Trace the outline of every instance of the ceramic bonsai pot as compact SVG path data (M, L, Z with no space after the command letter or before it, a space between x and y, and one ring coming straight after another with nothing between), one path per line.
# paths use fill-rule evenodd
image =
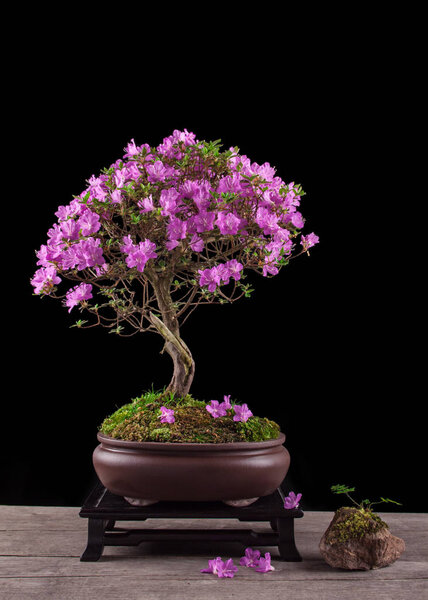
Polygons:
M246 505L260 497L271 494L279 487L286 475L290 464L290 455L284 446L285 436L282 432L278 438L259 442L204 443L138 442L117 439L98 433L97 436L100 443L95 449L93 455L94 468L102 484L113 493L124 497L133 504L145 505L158 501L225 501L236 506Z

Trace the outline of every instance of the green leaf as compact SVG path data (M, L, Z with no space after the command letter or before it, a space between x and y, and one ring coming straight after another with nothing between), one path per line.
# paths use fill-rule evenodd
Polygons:
M83 325L89 321L79 319L76 323L70 326L70 328L77 327L77 328L81 328L82 326Z
M394 503L394 504L402 506L402 503L396 501L388 498L385 498L381 497L381 501L385 503Z
M345 494L350 493L355 491L355 487L352 488L345 485L339 484L335 485L334 485L330 488L333 493L338 494Z

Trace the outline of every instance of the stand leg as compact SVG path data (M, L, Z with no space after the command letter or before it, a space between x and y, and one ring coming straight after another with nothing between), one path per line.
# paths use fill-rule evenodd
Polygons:
M275 517L274 519L270 520L270 523L271 527L274 531L278 531L278 527L277 520Z
M104 546L104 533L107 522L102 519L88 518L88 539L87 546L79 560L87 562L92 561L98 561L102 554Z
M295 544L294 533L294 518L278 518L277 522L279 534L279 541L278 546L280 555L283 561L297 562L302 561L301 555L299 553Z

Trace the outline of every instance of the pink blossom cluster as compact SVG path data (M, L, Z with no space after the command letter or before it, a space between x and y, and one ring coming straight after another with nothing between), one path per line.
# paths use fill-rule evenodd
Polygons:
M240 558L239 565L244 567L251 568L258 572L265 573L276 570L271 563L271 556L269 552L266 552L264 557L262 557L260 551L247 547L244 556ZM208 560L208 568L199 570L203 573L208 573L216 575L220 578L233 578L239 569L233 562L233 558L229 558L227 561L223 561L221 557L217 557L214 559Z
M126 263L129 268L135 267L139 272L143 272L146 264L149 259L158 257L155 251L156 245L147 239L136 244L135 245L129 235L123 238L123 244L120 250L126 255Z
M67 292L65 302L64 301L65 306L69 307L69 313L73 307L77 305L81 302L92 298L92 284L81 283L71 289Z
M236 404L232 406L230 400L230 395L225 395L223 402L220 403L216 400L211 400L209 404L206 405L206 410L210 413L213 418L218 418L227 415L227 409L233 409L235 414L234 413L233 420L237 422L239 421L246 422L253 414L246 404L238 405Z
M245 268L257 268L265 276L275 275L295 246L295 239L304 225L304 219L299 209L302 191L294 182L286 184L269 163L257 164L234 148L224 153L227 168L216 174L213 163L202 164L206 142L197 141L195 134L186 130L175 130L155 148L145 144L137 146L133 138L125 148L123 156L98 175L93 175L88 179L86 188L66 206L59 206L55 214L57 221L48 231L47 240L36 253L38 269L31 281L35 294L51 294L63 278L75 279L76 270L85 283L107 278L111 266L113 272L118 264L143 273L148 261L165 263L172 251L191 264L189 277L196 279L200 287L211 293L232 280L239 281ZM216 256L212 241L226 243L236 240L233 247L239 250L244 242L252 252L226 261L219 251ZM301 235L301 244L305 252L319 241L316 234ZM67 306L75 305L71 299L79 297L71 290ZM191 169L183 167L184 159L190 158ZM116 234L118 222L122 223L121 235ZM192 152L199 157L192 163Z
M238 281L241 277L241 272L244 266L235 259L231 259L225 263L221 264L202 270L198 270L199 276L199 283L201 287L206 286L209 292L214 292L217 287L222 284L228 284L231 278Z

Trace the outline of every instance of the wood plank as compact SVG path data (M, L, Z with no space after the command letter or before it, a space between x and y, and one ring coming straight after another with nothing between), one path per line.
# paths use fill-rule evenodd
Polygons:
M0 556L63 556L80 557L86 545L86 531L48 531L37 532L37 536L28 534L28 531L17 531L1 532L0 537ZM149 552L155 551L162 555L173 549L174 554L199 553L204 556L208 552L218 551L222 552L222 548L230 548L241 551L240 544L235 545L231 542L205 543L201 541L195 547L193 543L188 546L170 542L145 543L135 547L116 547L106 546L103 556L143 556ZM406 542L406 549L400 560L416 560L424 559L428 561L428 534L423 531L403 531L400 536ZM296 544L304 560L315 560L319 555L318 546L321 536L320 532L296 532ZM278 555L278 548L265 546L263 552L270 551L273 557ZM262 532L270 530L258 524L254 524L254 530Z
M72 577L28 578L0 580L0 595L5 600L33 600L38 597L47 600L87 600L93 598L103 598L103 600L116 600L121 597L130 600L140 600L144 598L151 600L187 600L191 599L217 600L221 597L230 597L234 600L246 600L256 598L260 600L284 600L288 598L295 600L367 600L406 600L411 599L426 600L428 590L426 581L417 580L400 582L378 581L330 581L320 586L320 582L308 581L290 581L286 583L272 578L273 573L263 574L253 573L251 580L244 580L236 575L234 579L220 579L210 575L200 580L179 580L168 578L161 581L116 575L109 577Z
M40 530L48 528L52 530L68 530L72 529L79 530L86 529L87 519L79 518L80 507L22 506L0 505L0 531L13 530ZM384 513L378 513L391 527L397 527L401 529L418 530L423 529L428 532L428 513ZM306 511L303 518L295 520L295 530L324 532L333 517L333 512L323 511ZM216 523L234 523L233 519L183 519L179 521L186 525L200 523L194 527L216 527ZM168 519L151 519L150 522L159 522L163 528Z
M278 560L278 549L266 547L261 551L271 551L275 572L262 574L240 567L234 579L220 579L199 572L213 556L232 557L237 565L243 550L242 545L233 543L205 544L144 543L138 547L106 547L101 560L94 563L80 562L79 558L86 545L87 519L80 519L77 507L26 507L0 506L0 597L5 600L49 599L80 600L102 596L104 600L121 597L129 599L147 597L151 600L201 598L208 600L227 594L237 600L257 597L270 599L291 597L295 600L343 600L363 598L367 600L405 600L409 598L428 599L428 515L417 513L380 513L394 534L406 540L406 550L400 559L387 568L369 571L344 571L330 568L322 559L318 550L319 541L334 513L311 511L295 521L297 546L303 557L302 563L286 563ZM143 527L164 528L239 528L246 527L269 532L268 523L252 522L245 523L230 519L217 520L203 519L149 519ZM227 592L220 586L229 585ZM142 524L124 523L138 527Z
M0 558L0 578L29 577L50 577L58 575L65 576L95 577L107 575L122 575L143 576L152 580L173 578L178 579L200 580L201 576L200 569L207 567L208 559L220 555L224 559L233 558L235 565L239 565L239 559L243 554L242 549L235 549L225 545L209 553L205 547L205 554L177 554L177 547L164 548L162 553L161 549L147 545L144 549L140 546L140 553L135 552L133 556L128 553L123 557L116 548L108 549L109 553L102 556L99 561L88 563L79 561L78 557L50 556L33 557L29 556L5 556ZM353 580L357 581L368 580L409 580L427 578L427 561L417 560L404 560L404 556L387 568L364 571L351 571L332 569L319 556L313 559L305 559L300 563L289 563L278 560L278 556L272 552L272 564L276 570L271 574L274 578L285 581L296 580L316 580L320 581L335 580ZM241 580L253 577L253 570L238 566Z

